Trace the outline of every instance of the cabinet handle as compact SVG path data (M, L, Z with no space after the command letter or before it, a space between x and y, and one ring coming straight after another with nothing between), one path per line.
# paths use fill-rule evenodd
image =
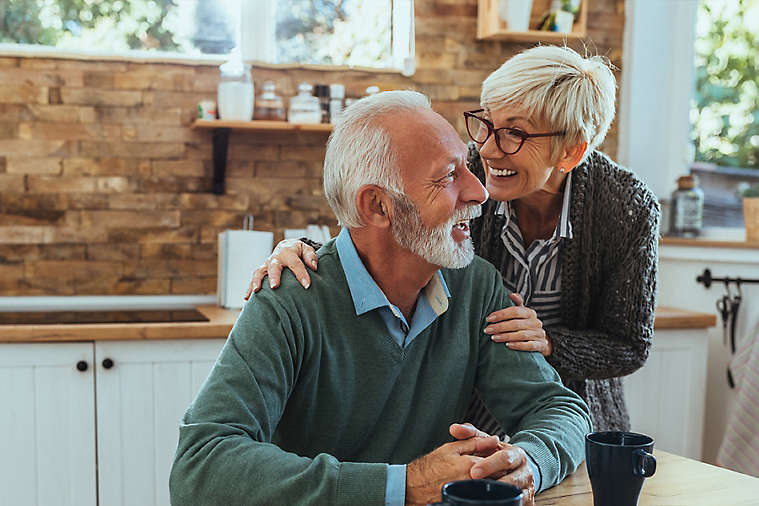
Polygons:
M105 358L102 362L102 364L103 368L107 369L111 369L114 365L114 364L113 360L109 358Z
M88 364L86 361L82 360L79 360L76 365L76 369L82 372L86 371L88 368Z

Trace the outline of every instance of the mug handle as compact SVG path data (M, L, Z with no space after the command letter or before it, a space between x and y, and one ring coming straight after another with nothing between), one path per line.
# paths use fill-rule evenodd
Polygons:
M633 475L647 478L653 476L656 470L656 458L651 454L641 449L633 451Z

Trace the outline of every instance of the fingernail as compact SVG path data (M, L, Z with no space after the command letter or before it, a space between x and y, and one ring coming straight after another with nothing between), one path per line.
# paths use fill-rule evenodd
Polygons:
M493 316L489 315L486 319L486 321L491 322L495 320L495 318Z
M477 468L472 468L471 472L471 476L473 479L477 479L481 478L485 476L483 471L481 469Z
M273 280L270 280L270 287L273 288L275 287L275 284Z
M489 334L492 333L493 330L492 327L489 326L484 329L484 332Z
M310 285L309 281L305 278L300 279L302 286L306 289L308 289Z
M254 291L258 289L258 284L256 283L255 282L252 286L252 290Z

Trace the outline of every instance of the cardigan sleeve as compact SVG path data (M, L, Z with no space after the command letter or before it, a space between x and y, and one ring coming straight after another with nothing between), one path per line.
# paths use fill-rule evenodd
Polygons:
M591 301L594 307L590 328L579 330L561 326L545 328L552 345L552 354L547 358L565 380L574 379L602 379L628 375L642 367L648 356L653 338L657 283L658 244L660 211L655 197L649 197L640 210L636 221L629 234L630 240L626 245L615 249L625 253L615 260L614 267L604 274L604 283L596 300Z

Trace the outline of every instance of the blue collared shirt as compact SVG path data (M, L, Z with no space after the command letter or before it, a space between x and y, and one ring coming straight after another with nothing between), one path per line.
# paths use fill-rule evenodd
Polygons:
M422 291L418 297L410 324L399 309L389 301L364 266L353 243L348 229L343 227L335 243L351 294L357 317L377 308L392 337L401 348L405 348L440 315L447 311L450 292L439 270Z

